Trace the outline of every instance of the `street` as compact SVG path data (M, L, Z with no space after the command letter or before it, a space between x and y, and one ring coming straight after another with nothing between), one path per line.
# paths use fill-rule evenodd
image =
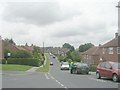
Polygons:
M50 56L47 57L53 62L53 66L50 66L50 68L49 72L45 73L35 72L29 72L7 71L3 71L2 74L2 88L66 88L64 89L71 88L117 88L119 87L119 83L118 82L116 83L111 80L107 79L96 79L95 72L90 72L90 74L89 75L71 74L70 75L69 70L60 70L60 64L57 59Z

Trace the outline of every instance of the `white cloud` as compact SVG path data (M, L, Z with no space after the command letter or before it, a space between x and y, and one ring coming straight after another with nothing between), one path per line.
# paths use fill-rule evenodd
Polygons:
M97 45L100 43L104 44L104 42L114 38L114 33L118 32L117 31L117 8L115 7L117 4L117 0L105 0L107 1L99 0L91 0L91 2L87 0L58 0L51 1L47 0L46 2L32 2L34 3L28 2L8 2L0 7L4 8L0 10L0 17L2 22L0 31L3 38L8 37L8 38L12 38L19 44L23 44L27 42L29 43L27 44L34 44L39 45L41 46L43 41L44 41L46 46L62 46L63 43L67 42L77 47L81 44L83 43L90 42Z

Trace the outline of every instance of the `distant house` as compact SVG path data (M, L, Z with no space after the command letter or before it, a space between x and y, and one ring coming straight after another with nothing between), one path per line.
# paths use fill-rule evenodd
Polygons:
M66 55L66 54L69 50L70 49L59 47L45 47L44 50L45 48L45 52L54 54L55 55L62 55L62 56ZM43 51L43 48L41 48L41 51Z
M22 46L18 47L20 50L24 50L29 52L32 53L33 53L34 49L34 47L32 46Z
M102 61L113 61L118 62L120 59L120 35L119 37L117 32L115 35L115 38L104 44L96 47L93 47L86 51L82 53L81 52L82 57L82 61L89 64L97 64Z
M82 53L81 52L82 58L82 62L84 62L90 65L93 64L98 64L100 59L99 55L100 51L100 50L99 46L95 46L97 47L93 47L86 51Z
M8 43L4 41L3 40L4 49L6 49L14 52L19 50L16 45L9 43Z

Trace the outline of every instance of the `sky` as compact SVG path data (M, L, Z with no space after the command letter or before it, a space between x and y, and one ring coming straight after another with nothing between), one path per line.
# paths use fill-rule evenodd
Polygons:
M1 0L0 3L0 34L4 40L6 38L11 38L15 41L17 45L22 45L26 43L28 43L28 45L34 44L35 45L42 46L43 42L46 47L50 46L57 47L61 47L64 43L68 43L72 45L76 48L78 48L81 44L88 43L92 43L97 46L97 45L107 43L105 42L109 41L115 37L115 33L118 32L118 10L116 7L118 3L119 0L38 0L9 0Z

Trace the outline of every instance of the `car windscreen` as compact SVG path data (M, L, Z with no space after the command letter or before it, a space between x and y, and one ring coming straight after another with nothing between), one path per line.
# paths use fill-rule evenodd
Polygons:
M78 66L83 67L88 67L88 65L83 63L79 63L81 64L78 64Z
M64 63L61 65L69 65L69 63Z
M116 69L120 69L120 63L115 63L111 66Z

